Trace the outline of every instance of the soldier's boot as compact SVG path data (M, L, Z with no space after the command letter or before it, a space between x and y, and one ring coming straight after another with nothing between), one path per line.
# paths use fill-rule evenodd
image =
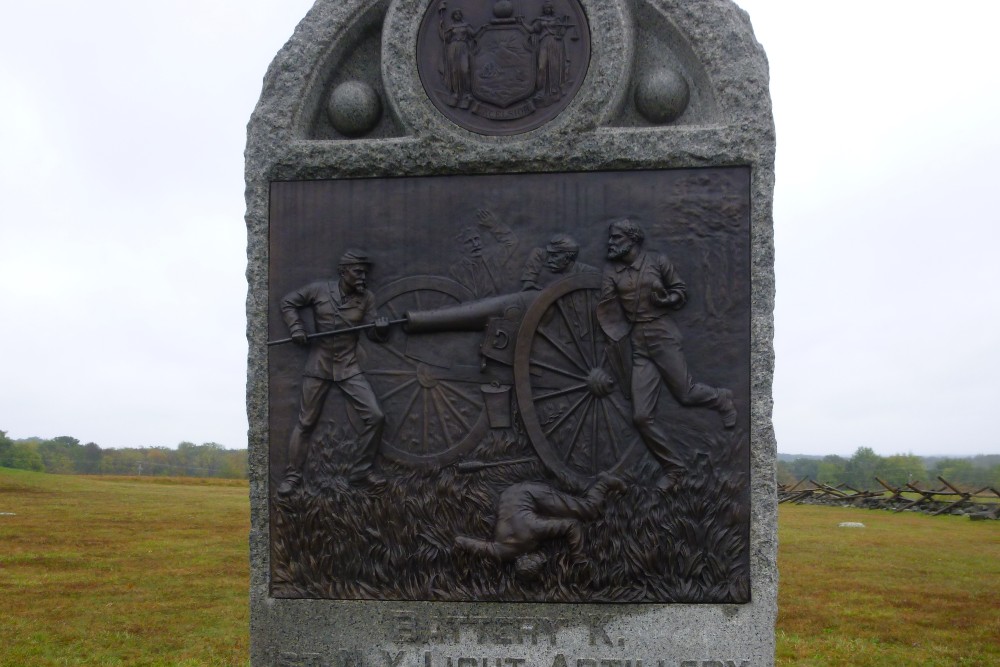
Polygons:
M719 394L716 403L716 408L722 419L723 424L726 429L731 429L735 427L737 422L737 412L733 398L733 392L729 389L723 388L718 390Z
M302 484L302 476L297 472L288 467L284 478L277 488L276 492L279 497L286 497L295 491Z

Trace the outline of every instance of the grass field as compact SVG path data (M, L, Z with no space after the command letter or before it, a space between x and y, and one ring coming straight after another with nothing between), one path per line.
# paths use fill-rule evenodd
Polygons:
M971 521L967 518L833 507L781 505L779 517L779 575L778 665L831 666L967 666L986 667L1000 665L1000 521ZM840 522L862 522L866 528L839 528Z
M208 483L204 480L162 480L110 477L59 476L0 469L0 510L16 516L0 516L0 664L23 666L48 665L239 665L248 662L248 579L247 534L249 530L247 484L241 481Z
M248 653L247 562L248 500L245 482L61 476L0 469L0 665L245 665ZM1000 666L1000 523L830 507L781 505L780 588L777 664L815 666ZM865 529L838 528L842 521L863 521Z

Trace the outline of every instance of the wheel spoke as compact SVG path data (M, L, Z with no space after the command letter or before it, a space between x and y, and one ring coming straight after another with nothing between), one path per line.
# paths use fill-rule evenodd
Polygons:
M429 393L432 401L435 412L441 425L441 430L444 436L448 448L450 449L453 445L452 439L449 433L439 401L437 393L430 389Z
M430 418L428 406L428 397L429 391L425 390L423 392L423 413L422 438L421 449L425 454L429 436L429 424Z
M608 399L609 404L614 408L616 413L627 423L628 423L632 420L624 414L617 402L613 400L610 396Z
M579 380L586 383L587 379L585 376L579 375L540 361L531 360L529 364L543 368L564 376Z
M576 332L566 313L561 301L557 300L556 303L557 308L566 326L572 340L576 348L584 362L585 366L589 366L593 359L589 359L577 338ZM572 293L571 291L570 298L572 298Z
M401 391L402 391L417 382L416 378L413 378L397 386L391 390L379 397L380 401L386 401L393 396Z
M421 389L418 387L411 397L403 411L399 414L401 415L400 420L395 429L390 439L390 442L396 440L412 408L421 392Z
M538 335L554 347L559 353L580 370L585 373L590 371L586 366L580 364L578 360L574 359L561 343L552 337L540 328L537 331Z
M478 403L473 399L454 388L448 383L442 382L437 385L440 387L449 390L450 392L474 406L481 409L483 407L481 403Z
M570 445L563 459L564 463L568 464L571 456L576 446L579 441L579 437L582 427L586 420L587 415L593 403L593 397L591 396L591 400L584 406L582 414L576 425L572 434L571 433Z
M616 462L620 455L621 448L619 446L618 439L612 425L612 421L606 405L604 401L601 402L601 407L604 414L608 432L610 437L612 453Z
M381 349L389 352L400 360L412 367L416 367L417 364L412 360L408 358L401 352L395 349L392 345L386 344L382 344L375 349Z
M586 308L588 324L588 329L590 333L590 345L592 353L591 359L598 359L597 343L599 327L595 321L594 313L596 306L593 305L592 300L593 292L586 289L585 294ZM596 365L600 366L601 362Z
M591 426L591 471L596 472L599 468L598 456L600 451L597 435L598 435L598 411L594 409Z
M575 412L578 407L591 395L589 394L584 394L581 398L576 401L548 430L544 431L544 433L548 438L555 430L559 428L566 419Z
M439 390L438 393L445 405L466 432L471 430L471 427L465 418L452 403L448 397L444 392Z
M534 401L536 402L553 398L578 391L587 389L588 385L585 383L581 383L570 386L566 388L535 396L534 397Z

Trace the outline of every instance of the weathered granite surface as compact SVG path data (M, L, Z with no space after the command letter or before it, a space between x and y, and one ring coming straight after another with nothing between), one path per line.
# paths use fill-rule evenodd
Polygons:
M772 215L774 132L769 96L767 61L744 12L728 0L581 0L590 21L593 49L588 75L578 95L557 119L526 134L490 138L460 129L438 113L423 92L414 62L417 27L428 0L318 0L267 71L260 101L249 123L246 165L248 248L248 400L251 484L251 648L253 664L466 667L519 666L626 667L641 660L644 665L765 665L773 663L777 589L777 513L774 468L776 446L772 425L774 262ZM266 325L268 270L268 194L271 181L385 176L647 169L750 165L752 208L751 437L751 603L742 605L629 605L465 604L272 599L268 594L268 407ZM363 82L380 97L381 113L370 132L354 139L340 133L328 113L332 91L349 80ZM677 89L656 90L656 78L669 80L678 74L687 82L689 101L682 111L650 112L649 106L677 104ZM349 129L370 125L370 113L363 123L348 123Z

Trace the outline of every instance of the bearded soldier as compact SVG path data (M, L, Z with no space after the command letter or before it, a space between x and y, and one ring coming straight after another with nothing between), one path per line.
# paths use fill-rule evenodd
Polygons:
M633 421L648 449L659 462L665 473L658 486L662 491L671 488L683 470L682 463L672 454L667 434L655 417L661 385L665 384L673 397L684 407L699 406L717 410L726 429L733 428L737 420L732 391L693 381L682 349L682 334L670 314L684 306L687 299L687 287L668 258L664 254L643 252L644 232L637 223L626 217L610 222L607 257L610 261L604 272L597 314L601 327L614 344L629 336L631 345L631 396L633 403Z
M389 320L375 313L375 297L367 288L367 274L371 264L366 254L359 250L347 250L339 260L339 278L314 282L285 296L280 305L283 317L294 343L311 347L303 373L298 421L290 438L286 476L278 490L278 494L287 494L300 484L310 445L310 439L320 418L327 394L332 387L336 386L359 417L362 425L358 438L360 454L348 475L352 483L383 484L384 480L372 467L381 439L385 419L377 399L358 362L357 355L358 331L308 340L300 310L311 308L317 333L367 324L375 324L368 332L371 339L382 342L388 337Z

